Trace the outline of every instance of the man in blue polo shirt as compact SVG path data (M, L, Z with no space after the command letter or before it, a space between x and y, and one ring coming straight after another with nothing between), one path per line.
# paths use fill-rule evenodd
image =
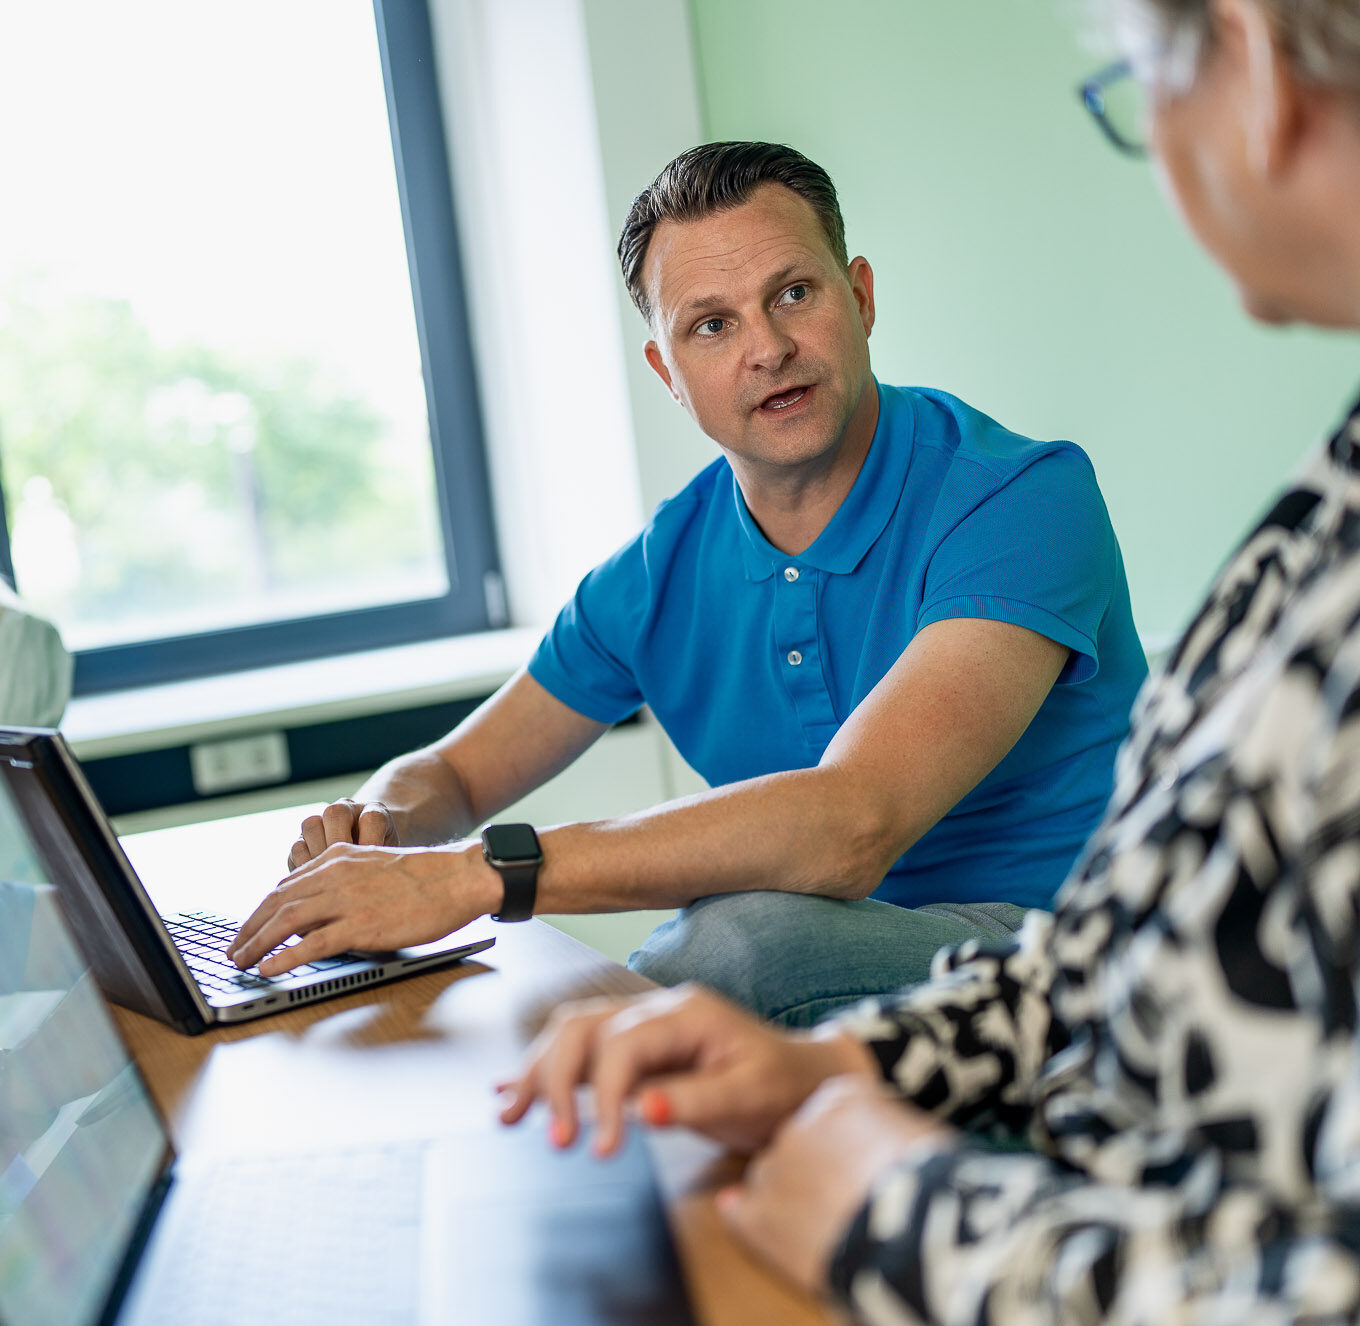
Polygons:
M697 979L784 1023L807 1023L846 1001L922 979L940 945L1013 932L1027 907L1047 907L1109 797L1114 756L1145 669L1117 544L1088 459L1072 443L1028 441L943 392L879 385L869 367L874 275L862 256L848 262L835 191L824 171L786 146L712 143L679 156L634 203L618 246L627 284L652 333L645 352L658 377L723 452L622 550L587 576L525 669L444 740L386 765L355 795L306 820L289 856L293 874L259 906L232 947L234 960L270 975L340 948L384 948L436 938L478 917L679 907L629 961L664 984ZM605 731L645 703L712 790L635 816L545 829L491 824L477 841L463 836L566 766Z

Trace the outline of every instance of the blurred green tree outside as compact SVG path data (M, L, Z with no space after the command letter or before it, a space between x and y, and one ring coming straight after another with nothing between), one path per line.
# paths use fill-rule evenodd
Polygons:
M428 440L405 437L331 367L298 355L253 358L199 343L158 344L128 301L64 291L49 275L29 272L0 291L0 462L19 591L57 622L76 648L439 595L447 585Z

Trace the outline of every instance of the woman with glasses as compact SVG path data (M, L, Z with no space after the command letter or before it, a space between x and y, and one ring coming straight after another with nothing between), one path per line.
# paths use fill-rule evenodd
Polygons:
M570 1091L579 1080L595 1086L598 1150L613 1150L626 1100L651 1124L685 1123L757 1156L718 1203L733 1228L794 1281L831 1293L862 1321L1220 1323L1357 1321L1360 1308L1360 406L1234 553L1165 667L1141 692L1106 816L1060 894L1055 916L1031 913L1017 942L1002 951L940 954L932 983L859 1008L801 1037L758 1026L707 994L678 991L567 1013L541 1039L522 1078L508 1087L507 1122L544 1096L561 1146L578 1131ZM1185 222L1234 280L1251 316L1360 329L1360 0L1106 0L1127 59L1082 88L1082 98L1118 148L1150 151ZM1214 439L1230 462L1232 438Z

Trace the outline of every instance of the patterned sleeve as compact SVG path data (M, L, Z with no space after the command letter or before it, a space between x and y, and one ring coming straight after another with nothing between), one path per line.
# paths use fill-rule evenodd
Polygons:
M865 1042L876 1055L886 1080L916 1106L972 1131L1022 1135L1029 1124L1031 1086L1043 1062L1066 1043L1065 1031L1053 1016L1048 998L1054 970L1048 946L1053 917L1031 910L1013 943L984 949L975 941L937 953L930 982L893 998L866 1001L841 1016L837 1023Z
M1267 961L1288 961L1273 1006L1250 1015L1238 1008L1232 1041L1220 1043L1221 1080L1234 1094L1229 1118L1210 1107L1196 1119L1169 1074L1141 1119L1131 1103L1124 1120L1049 1106L1031 1136L1053 1154L998 1154L966 1136L951 1149L909 1158L881 1178L841 1242L830 1270L830 1289L859 1322L895 1326L916 1322L987 1326L1051 1326L1098 1321L1130 1326L1304 1325L1360 1321L1360 830L1360 626L1318 692L1301 680L1316 673L1320 653L1301 654L1277 693L1303 737L1295 747L1309 757L1292 789L1273 788L1299 829L1269 886L1255 898L1234 891L1234 945L1199 947L1216 961L1227 953L1254 973L1268 971ZM895 1053L886 1034L871 1042L908 1096L938 1075L945 1097L941 1112L959 1117L978 1107L979 1093L939 1063L923 1079L907 1068L925 1036L922 1063L977 1033L975 1012L915 1012L916 997L879 1014L903 1029ZM1002 1092L1024 1092L1025 1019L1014 1012L986 1020L992 1041L1013 1047L988 1073ZM1208 870L1187 879L1179 904L1195 902ZM1282 1070L1266 1050L1307 1049ZM988 1007L985 979L979 978L977 1007ZM1309 740L1310 708L1323 713Z
M839 1245L830 1270L830 1293L865 1326L1062 1326L1085 1321L1132 1326L1232 1326L1236 1323L1305 1326L1360 1321L1360 1055L1353 1029L1343 1051L1350 1063L1327 1099L1315 1101L1305 1118L1270 1121L1291 1128L1316 1186L1303 1200L1285 1200L1264 1177L1244 1174L1227 1138L1222 1143L1171 1128L1135 1128L1090 1139L1087 1167L1035 1153L1001 1153L966 1134L954 1148L917 1155L881 1178ZM926 1068L924 1080L948 1095L939 1111L962 1122L989 1119L982 1104L991 1081L1016 1103L997 1115L1014 1130L1023 1113L1020 1073L1003 1068L1025 1061L1022 1051L1000 1050L992 1067L968 1073ZM897 1053L888 1035L870 1043L908 1096L921 1084L910 1064L923 1034L935 1058L945 1029L955 1046L978 1035L957 1007L919 1017L902 1002L879 1015L902 1029ZM1008 1014L985 1020L1014 1044L1022 1018ZM1118 1182L1099 1173L1103 1168L1124 1172Z
M1224 1181L1220 1154L1206 1149L1165 1183L1102 1184L1038 1155L999 1155L965 1146L893 1172L882 1180L842 1243L831 1269L832 1291L860 1322L896 1326L916 1321L979 1326L1040 1326L1095 1321L1141 1326L1354 1322L1360 1306L1356 1219L1360 1211L1307 1214L1280 1206L1260 1185Z

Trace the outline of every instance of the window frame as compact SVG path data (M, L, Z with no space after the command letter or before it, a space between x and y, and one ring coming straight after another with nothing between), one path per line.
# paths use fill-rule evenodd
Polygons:
M73 692L78 695L120 690L498 628L507 625L464 280L427 0L372 0L426 394L438 514L450 588L443 596L75 651ZM0 484L0 575L15 586L4 492Z

